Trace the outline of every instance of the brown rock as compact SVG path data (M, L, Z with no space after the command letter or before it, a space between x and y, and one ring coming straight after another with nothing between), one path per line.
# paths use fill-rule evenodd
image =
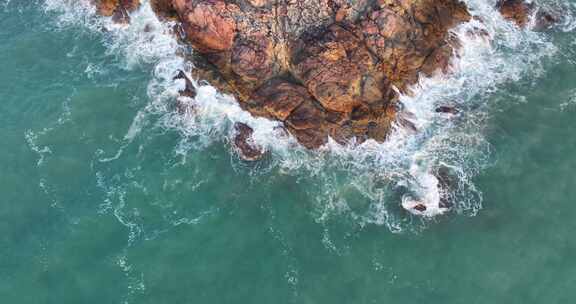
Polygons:
M528 2L524 0L498 0L497 7L504 18L514 22L520 27L525 27L529 22L532 17L534 22L532 30L541 31L548 29L561 20L561 14L557 11L541 8L537 8L534 2Z
M423 212L427 210L427 207L423 204L417 204L412 208L415 210L420 211L418 212Z
M459 113L459 111L457 108L450 106L440 106L435 109L435 111L438 113L450 114L455 115Z
M559 22L561 16L560 13L545 9L539 8L537 9L534 2L528 2L525 0L498 0L497 7L504 18L514 22L520 27L525 27L533 17L534 22L533 30L538 31L542 31L552 27L555 23Z
M128 12L130 12L134 11L139 8L140 4L140 0L120 0L119 2L121 6L125 8Z
M299 130L315 128L318 129L323 123L325 119L325 112L321 106L317 105L314 101L310 100L306 100L296 108L292 112L288 117L286 121L291 128Z
M176 76L175 75L174 80L179 79L183 79L185 82L185 88L179 92L182 96L193 98L196 96L196 90L192 82L183 71L180 70Z
M277 78L271 80L263 86L253 95L252 99L256 102L255 106L267 112L265 113L274 119L283 121L287 119L294 110L303 103L311 101L312 98L306 89L302 86Z
M247 0L252 6L257 7L262 7L268 4L270 2L267 0Z
M112 16L117 8L119 1L117 0L94 0L96 5L97 10L100 15L107 16Z
M264 156L264 151L259 147L254 144L252 139L253 129L247 125L243 123L235 123L234 128L236 133L234 137L234 146L238 152L239 156L243 159L247 161L255 161L260 159Z
M310 128L311 129L295 129L288 126L288 129L293 136L298 140L300 144L309 149L316 149L327 143L328 134L330 134L325 131L327 130Z
M132 12L138 8L140 4L140 0L91 0L95 3L98 13L104 16L113 16L115 22L124 23L129 22L128 12Z
M420 69L421 72L428 76L433 76L434 72L439 70L445 73L449 72L450 60L452 57L454 51L451 45L445 44L436 48L428 55Z
M383 74L376 70L377 60L357 37L339 25L332 25L319 37L311 37L303 41L302 49L297 49L293 56L294 73L296 77L304 83L312 95L328 110L340 112L348 112L365 102L369 103L376 102L382 99L384 82Z
M523 27L528 23L530 16L533 12L534 8L534 3L529 3L524 0L498 0L497 7L504 18L505 18L516 23L518 26Z
M150 0L150 4L152 8L159 17L165 19L176 19L177 17L177 12L173 5L173 4L172 0Z
M233 44L236 28L236 24L233 18L231 17L226 4L223 0L190 1L180 0L175 0L174 7L179 13L181 17L185 31L189 40L196 49L201 52L210 53L225 51L230 50Z
M538 31L542 31L548 29L560 21L560 16L556 13L549 11L539 10L536 14L535 19L536 21L534 26L534 30Z

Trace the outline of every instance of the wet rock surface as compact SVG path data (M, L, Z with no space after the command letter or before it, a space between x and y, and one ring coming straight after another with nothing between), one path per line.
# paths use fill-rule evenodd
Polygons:
M440 106L435 109L436 114L437 113L448 114L455 115L459 114L460 111L456 108L452 106Z
M522 27L526 26L529 21L530 17L533 12L535 8L534 3L529 3L524 0L498 0L497 7L504 18L515 22L518 26Z
M285 127L303 146L313 149L325 144L329 137L343 144L353 141L362 142L368 139L384 141L397 117L398 93L409 93L409 87L417 82L420 75L430 76L437 72L448 72L450 60L459 43L449 30L471 18L466 6L459 0L199 0L151 0L152 7L161 18L177 20L185 41L190 44L204 62L196 73L224 91L235 95L242 108L255 115L283 122ZM129 11L137 0L99 0L98 7L102 14L122 8ZM238 134L248 134L242 126Z
M184 88L178 92L183 96L194 98L196 95L196 90L192 82L185 73L184 71L180 70L176 76L175 75L174 80L183 80L184 82Z
M104 16L113 16L116 22L122 23L129 22L129 17L128 13L137 9L140 5L140 0L92 0L96 7L98 13Z
M497 3L497 8L504 18L513 22L520 27L526 27L532 20L532 29L536 31L542 31L548 29L561 20L561 13L541 7L537 7L536 2L529 2L525 0L499 0Z
M235 123L234 128L235 134L233 143L235 148L238 152L238 155L243 159L247 161L255 161L260 159L264 156L265 152L262 148L257 146L252 139L253 131L254 130L247 125L243 123Z

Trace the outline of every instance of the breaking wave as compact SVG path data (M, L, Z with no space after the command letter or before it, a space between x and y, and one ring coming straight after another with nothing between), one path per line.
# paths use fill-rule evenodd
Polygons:
M542 61L555 55L558 50L545 34L521 29L504 20L494 8L496 0L466 0L470 10L477 18L453 30L463 43L454 61L452 73L422 80L414 87L412 96L402 96L403 118L415 126L416 131L398 124L385 144L369 141L357 146L341 146L332 141L318 151L306 151L291 137L278 130L279 123L252 116L240 108L232 96L223 95L204 81L194 81L198 94L194 99L178 96L185 83L172 80L179 70L190 72L194 68L182 56L191 50L178 43L172 32L173 24L160 22L153 13L147 1L132 16L130 25L116 25L109 18L97 17L93 7L83 1L65 0L45 0L45 10L56 15L58 27L79 26L95 32L103 32L103 41L109 54L115 56L127 70L145 65L153 68L151 79L147 86L148 104L139 111L125 135L123 148L128 145L146 128L158 128L162 130L178 130L181 138L173 150L178 156L206 149L215 143L230 142L233 124L240 121L254 128L254 141L271 152L269 158L255 167L246 165L231 152L232 165L239 170L250 170L255 179L273 173L294 175L312 185L308 194L315 200L312 214L318 222L324 223L345 217L362 227L369 224L384 225L394 232L423 227L438 214L447 210L439 207L442 202L457 214L474 215L482 208L482 193L474 183L474 177L490 163L490 145L484 137L491 114L500 106L491 96L501 86L521 79L528 74L532 76L543 73ZM420 201L428 207L423 217L412 216L401 208ZM575 20L568 15L560 26L563 31L572 31L576 26ZM438 114L435 109L441 106L449 106L460 110L457 115ZM176 99L185 107L184 113L175 109ZM572 5L548 0L548 5L562 4L573 10ZM350 197L361 197L367 201L363 205Z

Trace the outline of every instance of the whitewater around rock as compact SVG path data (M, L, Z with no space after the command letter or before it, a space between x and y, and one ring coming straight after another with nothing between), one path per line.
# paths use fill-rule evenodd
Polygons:
M171 33L182 42L193 46L195 55L182 57L195 67L185 73L185 77L176 77L180 70L174 70L172 78L185 79L185 87L178 91L185 97L178 102L178 112L184 116L202 115L205 107L215 110L215 104L197 104L209 92L198 86L199 81L206 80L219 91L234 96L239 109L226 108L226 115L234 115L233 144L240 155L252 161L279 147L298 150L293 144L286 145L283 138L292 138L305 147L341 153L355 153L355 170L371 171L372 162L378 162L386 176L411 189L402 199L402 206L414 214L433 216L455 208L461 210L478 207L463 207L457 200L458 192L465 191L470 173L460 169L461 164L450 165L446 161L428 160L438 148L430 146L412 156L410 151L420 146L434 120L462 116L457 101L437 98L430 104L422 101L423 94L436 94L434 86L438 79L462 77L459 71L468 60L477 60L469 55L475 46L483 48L491 43L496 30L483 19L486 10L501 9L505 3L487 4L472 2L472 11L459 1L381 1L375 7L359 0L351 6L324 1L326 14L310 14L319 10L310 0L295 4L294 11L282 11L264 1L235 3L215 1L144 1L142 5L151 6L158 17L174 25ZM131 15L138 15L138 1L103 1L106 11L99 5L99 13L111 16L115 23L128 23ZM443 22L421 25L410 14ZM424 14L429 10L437 11L439 6L445 13L440 20L438 14ZM385 59L393 60L395 69L386 69ZM422 31L407 30L404 26L415 26ZM366 165L360 163L362 159L370 159ZM187 100L197 94L195 102ZM530 19L536 10L530 10Z

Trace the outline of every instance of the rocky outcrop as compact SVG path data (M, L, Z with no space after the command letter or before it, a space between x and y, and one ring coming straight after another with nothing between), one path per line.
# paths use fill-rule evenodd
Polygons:
M128 16L128 13L137 9L140 4L140 0L92 0L96 6L98 13L104 16L117 16L121 15Z
M183 96L194 98L196 95L196 90L192 82L185 73L184 71L180 70L176 76L175 75L174 80L183 80L184 82L184 88L178 92Z
M459 0L212 0L151 0L152 7L161 18L178 20L184 38L202 58L202 66L197 73L207 77L216 86L235 95L242 108L255 115L283 122L286 129L306 148L316 148L326 143L330 137L341 143L360 142L370 139L385 141L398 112L398 92L409 93L410 86L416 83L421 75L432 76L436 71L449 71L449 62L458 43L449 30L471 18L466 6ZM108 14L112 7L121 8L123 1L99 0L99 8Z
M173 20L177 18L177 13L174 8L172 4L172 1L158 0L150 0L150 4L152 8L161 19L166 19Z
M243 123L236 123L234 126L234 130L235 134L233 143L235 148L238 152L238 155L243 159L249 161L255 161L261 159L265 154L263 149L254 143L252 137L253 133L253 129L247 125Z
M546 30L559 21L560 18L558 14L541 8L538 8L534 2L528 2L524 0L499 0L497 3L497 8L504 18L513 22L520 27L526 27L531 20L534 19L533 25L533 29L539 31Z
M498 0L497 7L504 18L514 22L521 27L525 26L528 22L531 15L534 9L534 3L529 3L524 0Z

